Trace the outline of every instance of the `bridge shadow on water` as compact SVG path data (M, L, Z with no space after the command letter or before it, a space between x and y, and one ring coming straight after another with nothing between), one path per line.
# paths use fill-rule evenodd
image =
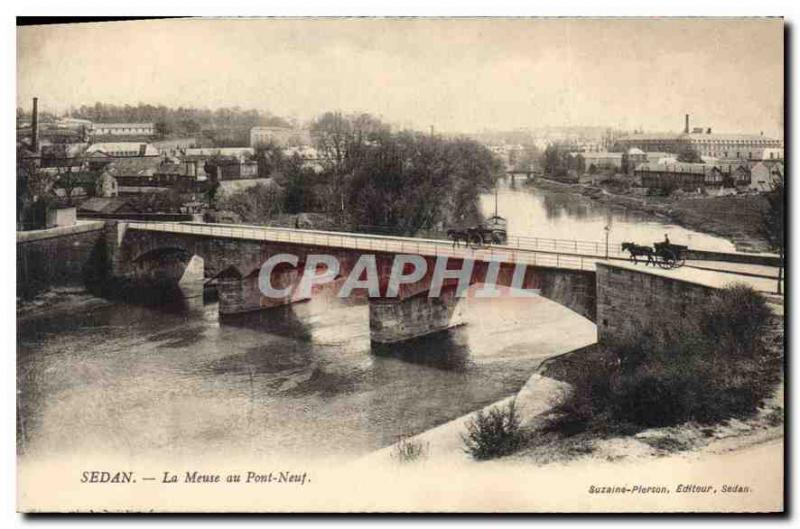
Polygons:
M381 344L373 342L370 347L373 355L384 358L394 358L409 363L421 365L447 371L462 372L469 370L473 363L471 359L469 346L467 342L467 331L465 327L461 326L444 330L428 335L392 344Z
M284 305L246 313L223 315L218 316L220 323L227 326L236 327L273 334L278 336L303 340L312 340L312 334L308 322L303 320L297 313L294 306L298 304L304 304L308 301L300 301L290 305Z
M132 282L107 282L89 285L89 291L93 294L114 301L132 305L151 308L170 313L190 313L203 311L205 298L202 284L188 288L179 286L173 283L168 283L145 286Z

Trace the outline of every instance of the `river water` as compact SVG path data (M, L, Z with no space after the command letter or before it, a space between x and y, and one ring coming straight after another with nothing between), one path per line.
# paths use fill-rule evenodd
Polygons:
M254 456L284 454L299 457L352 458L395 442L399 436L418 433L517 392L544 358L590 343L596 333L593 323L546 299L463 299L458 309L466 325L377 354L370 348L367 304L325 297L220 323L216 305L199 297L153 307L129 302L91 299L18 320L19 451L26 457L108 455L113 457L172 456L209 453ZM498 195L500 213L509 218L511 234L597 240L609 218L615 237L660 238L666 230L676 243L685 239L698 247L727 248L721 240L592 204L586 198L505 186ZM494 209L494 195L487 195L482 202L488 214Z
M515 186L507 179L500 183L497 195L497 205L498 213L509 220L508 231L510 237L535 237L596 242L602 247L605 243L605 225L610 227L609 244L618 246L622 242L634 242L647 245L664 240L664 235L668 233L671 243L685 245L692 249L715 251L735 251L734 243L726 239L686 229L651 215L601 203L575 193L536 189L517 182ZM488 215L494 214L495 194L486 194L481 197L482 210Z

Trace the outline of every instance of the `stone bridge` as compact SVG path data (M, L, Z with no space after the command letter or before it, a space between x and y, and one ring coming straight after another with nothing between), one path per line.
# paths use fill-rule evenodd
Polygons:
M596 320L596 298L595 259L499 247L481 249L453 248L449 241L345 233L215 224L118 222L107 225L106 237L111 275L116 279L151 285L178 285L192 289L214 279L218 288L220 317L226 318L235 314L265 309L302 300L322 291L340 293L344 287L348 296L363 297L369 304L371 339L378 343L392 343L443 330L453 325L452 316L462 290L471 284L467 295L503 295L512 287L530 291L561 304L592 321ZM284 291L280 297L266 297L259 284L263 263L280 254L296 256L296 263L280 263L270 269L268 278L273 289ZM348 277L364 281L371 272L378 276L378 288L348 285ZM338 270L329 270L327 264L319 262L317 255L330 255L338 262ZM479 286L488 283L498 285L495 291ZM392 282L393 273L401 280Z

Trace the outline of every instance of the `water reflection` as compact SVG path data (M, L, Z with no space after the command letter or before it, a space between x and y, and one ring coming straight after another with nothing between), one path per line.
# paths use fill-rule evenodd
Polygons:
M305 300L297 303L274 307L268 309L240 314L232 314L219 317L224 325L245 328L257 331L261 331L276 335L304 340L310 340L312 335L311 331L307 323L297 314Z
M462 325L452 329L435 333L428 336L413 339L393 344L372 344L371 352L377 356L394 358L406 362L448 371L464 372L471 366L470 351L466 330Z
M645 244L663 240L665 232L673 243L686 245L691 248L718 251L735 251L734 243L722 238L686 229L673 224L657 216L599 202L575 193L541 190L528 185L517 184L514 188L508 180L501 180L497 195L498 213L508 219L509 236L549 238L571 240L593 241L604 245L605 237L604 226L611 226L610 242L612 246L625 241L633 241ZM481 196L481 207L486 216L493 214L495 205L495 193L488 193Z

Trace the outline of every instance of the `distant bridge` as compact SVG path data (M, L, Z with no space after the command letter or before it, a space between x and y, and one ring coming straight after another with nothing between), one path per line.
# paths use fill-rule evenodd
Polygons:
M535 170L531 169L508 169L505 174L511 177L513 183L517 177L523 177L527 180L535 177L540 171Z

